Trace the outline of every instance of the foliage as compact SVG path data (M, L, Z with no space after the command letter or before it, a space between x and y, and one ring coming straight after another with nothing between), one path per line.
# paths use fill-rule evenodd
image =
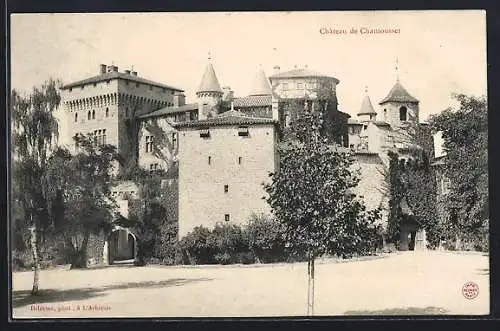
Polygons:
M281 262L286 260L287 258L284 236L284 230L281 223L275 219L263 214L258 215L254 214L250 219L244 230L244 234L249 248L256 258L258 262L263 263Z
M111 145L103 145L97 146L91 136L74 136L75 142L79 147L79 152L75 155L71 155L67 149L59 148L50 159L47 168L47 179L50 183L48 193L52 216L54 221L53 225L56 232L61 235L71 256L72 268L85 268L87 264L87 252L88 244L91 234L109 233L114 216L115 203L110 192L113 164L117 156L116 148Z
M444 228L446 228L449 236L456 236L457 248L460 240L468 234L479 235L485 219L489 219L488 170L488 119L486 97L479 98L460 94L454 96L458 102L458 109L448 109L437 115L431 117L431 125L435 132L441 131L444 142L444 149L446 153L444 168L444 176L450 180L450 192L443 197L447 215Z
M214 263L214 247L210 245L214 242L211 240L211 232L209 229L202 226L196 226L192 231L182 238L180 242L180 246L183 251L187 253L187 257L188 263L193 264L207 264Z
M322 114L307 110L302 111L299 119L292 122L287 142L279 147L280 157L279 172L272 174L272 183L264 186L269 195L267 200L278 220L282 223L286 242L294 253L307 252L312 259L327 254L348 255L367 251L364 238L376 228L375 223L379 216L377 211L366 211L364 205L352 192L359 180L350 170L354 160L349 151L342 151L327 143L327 139L321 136Z
M61 83L56 80L50 79L39 87L34 87L30 94L26 96L20 95L18 91L12 89L10 103L10 112L12 120L12 134L14 166L12 175L14 189L12 199L15 205L19 207L22 211L21 215L15 215L18 229L24 229L23 233L29 231L29 241L34 263L34 277L32 294L37 294L39 285L40 253L40 240L43 233L50 223L50 218L46 196L48 183L45 178L45 174L47 161L55 146L58 136L58 126L54 114L61 100L58 88Z

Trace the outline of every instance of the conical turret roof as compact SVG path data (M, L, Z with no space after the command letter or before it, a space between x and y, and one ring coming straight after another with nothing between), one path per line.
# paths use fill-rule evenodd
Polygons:
M358 111L358 115L377 115L376 111L374 109L369 96L368 97L368 93L364 98L362 102L361 108L359 112Z
M395 85L394 85L387 96L379 103L380 105L384 104L388 102L402 102L417 103L420 101L409 94L409 93L397 79L397 81Z
M269 83L269 81L267 77L262 69L259 69L259 70L256 75L253 84L252 89L249 95L250 96L260 96L271 95L272 93L271 87Z
M212 63L209 61L205 69L201 82L197 91L197 93L206 92L214 92L223 93L213 67Z

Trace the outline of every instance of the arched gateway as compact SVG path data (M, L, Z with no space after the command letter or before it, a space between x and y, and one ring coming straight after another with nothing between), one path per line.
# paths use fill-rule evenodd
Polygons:
M104 244L103 259L106 264L125 263L134 261L137 255L137 241L136 237L129 229L119 226L115 226L107 239Z

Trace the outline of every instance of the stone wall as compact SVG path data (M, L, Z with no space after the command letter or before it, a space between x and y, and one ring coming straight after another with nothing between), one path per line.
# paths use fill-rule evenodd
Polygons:
M198 130L191 128L181 128L179 132L179 237L184 236L196 226L201 225L212 227L218 222L225 222L225 215L229 215L231 222L242 224L247 222L252 213L269 212L269 206L263 198L265 194L262 184L271 178L267 175L275 170L276 142L276 136L274 125L265 125L249 126L249 137L238 136L238 126L219 126L210 128L210 138L201 138ZM224 185L229 185L226 193Z

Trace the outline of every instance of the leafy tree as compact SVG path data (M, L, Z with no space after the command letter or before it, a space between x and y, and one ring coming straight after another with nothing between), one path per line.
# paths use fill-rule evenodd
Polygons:
M14 185L18 186L17 195L12 198L22 207L24 217L23 228L29 230L30 243L34 264L34 278L31 294L37 294L39 289L40 255L39 243L42 231L50 222L46 197L47 182L44 176L48 158L53 150L58 137L58 127L54 112L60 104L59 81L50 79L38 87L34 87L30 94L25 96L20 95L18 91L12 90L10 102L10 110L12 121L12 134L13 150L15 166L13 176Z
M255 215L254 213L251 217L244 231L250 249L256 257L258 262L268 263L281 261L285 260L285 243L283 235L284 233L282 224L276 220L264 214Z
M308 313L314 314L314 263L315 259L326 254L333 254L346 257L356 253L363 253L369 250L366 243L372 243L377 230L375 222L380 216L378 210L368 211L361 200L352 192L359 180L350 170L354 160L349 151L343 151L328 143L327 137L321 135L323 118L322 111L312 111L307 105L304 110L298 109L299 116L291 122L290 130L284 143L279 146L280 161L278 173L271 174L272 182L264 186L268 194L267 200L271 207L276 218L283 224L285 241L292 253L300 254L306 252L308 263Z
M444 175L451 183L450 192L444 198L444 205L448 215L444 228L448 229L448 235L455 237L457 250L459 248L461 239L465 239L467 233L477 237L489 215L488 174L488 119L486 98L469 96L459 94L454 96L458 103L458 108L454 109L450 108L437 115L431 117L430 123L435 132L441 131L444 142L444 149L446 153L444 168Z
M119 155L113 145L97 145L95 138L90 136L75 136L75 141L80 151L75 155L71 155L69 151L62 148L58 149L50 159L47 169L47 177L50 182L48 196L54 221L55 231L62 236L70 255L71 268L86 268L88 259L87 252L88 245L91 234L108 233L114 220L116 207L115 202L111 195L111 191L113 164Z
M119 176L117 179L133 180L138 186L138 198L129 200L129 218L121 217L116 224L129 228L135 233L137 240L137 259L136 263L139 265L146 265L148 258L152 257L155 249L155 245L159 239L162 227L172 225L173 220L167 216L172 213L163 202L171 203L172 199L163 196L162 182L165 178L165 172L161 170L150 172L135 165L125 176Z

